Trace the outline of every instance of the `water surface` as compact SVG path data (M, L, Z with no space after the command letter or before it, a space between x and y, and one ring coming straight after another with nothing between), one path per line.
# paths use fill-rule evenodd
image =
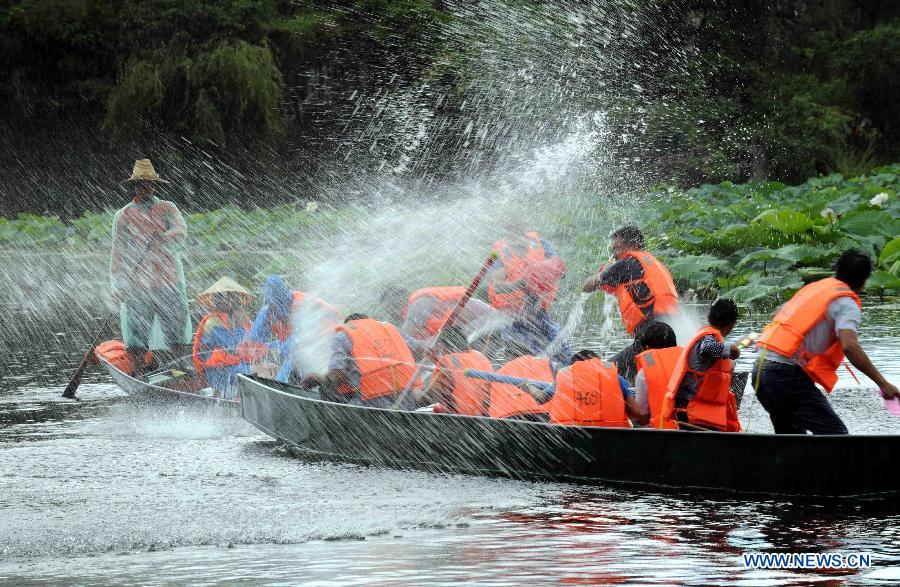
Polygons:
M88 335L64 321L28 331L26 344L7 344L9 362L0 379L0 581L12 584L178 584L406 584L475 582L487 584L562 583L622 583L771 585L844 582L889 583L900 581L900 507L896 503L808 504L786 500L711 499L707 496L413 472L298 460L234 415L200 409L142 406L128 400L98 371L88 373L77 404L58 397ZM743 568L742 552L870 552L874 568L862 571L754 571ZM860 386L845 371L831 401L854 433L899 433L900 421L885 414L872 384L863 377ZM900 380L897 305L866 308L863 343L878 365L895 381ZM755 432L771 430L766 416L749 392L740 417ZM624 339L599 335L596 325L580 328L579 345L617 349Z

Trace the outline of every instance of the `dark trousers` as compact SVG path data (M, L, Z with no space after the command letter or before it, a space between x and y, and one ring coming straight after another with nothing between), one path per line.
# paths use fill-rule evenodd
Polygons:
M796 434L839 435L848 434L848 430L825 397L800 366L765 361L761 371L754 369L753 382L760 402L769 414L776 434Z

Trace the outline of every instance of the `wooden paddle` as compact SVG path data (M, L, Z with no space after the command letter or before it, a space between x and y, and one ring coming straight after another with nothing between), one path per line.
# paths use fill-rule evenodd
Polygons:
M444 327L453 324L469 300L474 294L489 269L499 256L498 252L492 250L490 254L477 274L469 285L457 304L447 319L438 329L434 336L433 341L426 350L422 357L422 361L432 357L439 340L440 334ZM393 409L398 409L409 393L412 387L419 377L424 367L424 363L420 362L409 380L393 405Z
M94 338L92 345L89 350L85 353L84 357L70 380L61 397L68 399L78 399L75 394L81 382L84 372L93 357L95 348L99 345L100 339L108 326L113 317L111 316L105 319L101 325Z

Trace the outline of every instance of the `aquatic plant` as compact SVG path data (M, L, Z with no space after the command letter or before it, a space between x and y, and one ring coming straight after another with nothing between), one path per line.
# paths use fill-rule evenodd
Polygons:
M896 196L900 186L900 164L874 169L870 175L847 179L837 174L811 179L801 185L788 187L778 182L760 182L737 185L727 182L681 191L661 187L647 196L658 211L647 232L652 236L651 247L661 251L681 289L692 288L702 293L730 296L744 304L784 300L805 283L828 275L835 258L845 249L855 247L869 254L876 266L866 290L883 292L900 289L900 208Z

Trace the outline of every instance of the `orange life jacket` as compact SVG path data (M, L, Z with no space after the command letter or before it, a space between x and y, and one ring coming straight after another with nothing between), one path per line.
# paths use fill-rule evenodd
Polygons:
M470 368L485 371L493 371L492 366L489 360L481 353L475 350L445 355L436 363L437 377L448 379L450 390L456 414L483 416L487 414L487 407L490 397L490 382L465 376L463 369Z
M683 351L683 347L676 346L667 348L647 350L637 355L636 360L638 371L643 371L647 387L648 401L650 412L650 426L656 428L675 428L674 422L667 422L662 416L665 398L669 381Z
M123 342L118 340L111 340L98 344L93 351L94 357L101 357L110 363L119 370L129 375L134 373L130 355L127 351ZM152 351L148 351L145 355L145 367L153 363L153 355Z
M616 364L596 358L577 362L557 373L555 394L547 403L551 423L582 426L630 427L625 408L625 402L619 382Z
M405 341L397 328L391 324L370 319L361 319L349 322L338 327L338 332L345 332L351 343L351 356L360 374L360 399L369 400L380 397L394 395L402 391L414 374L416 369L413 356ZM344 388L339 391L350 394L356 391Z
M678 295L670 273L664 265L648 252L643 250L625 252L620 259L624 259L630 257L635 258L641 265L643 269L643 278L616 286L615 292L624 325L628 334L633 334L638 325L649 316L644 311L651 310L655 315L670 314L677 314L679 310L678 301ZM634 286L643 282L649 290L650 294L648 299L634 300Z
M496 418L506 418L534 414L547 414L547 408L536 401L530 393L514 385L499 383L491 383L489 415ZM549 359L526 355L511 360L497 370L499 374L539 381L553 382L553 373Z
M498 252L504 267L504 280L509 281L515 281L525 278L529 266L541 263L547 260L540 236L537 232L529 232L525 234L529 242L529 246L524 258L516 254L508 252L507 242L502 240L494 243L494 250ZM492 279L488 286L488 295L490 303L494 308L514 312L523 310L526 294L526 288L507 293L496 292ZM548 311L557 294L558 287L554 284L546 287L545 291L539 294L541 307Z
M292 295L292 301L290 315L288 322L273 320L270 316L270 329L274 336L281 342L285 342L290 336L292 332L292 323L307 296L306 292L294 291ZM322 310L327 324L335 328L345 319L343 315L336 307L317 297L312 299L313 304Z
M217 348L213 350L205 360L200 358L203 333L207 321L212 318L218 318L226 329L230 329L227 313L216 311L212 311L204 316L198 325L194 338L192 352L192 360L196 371L198 375L205 378L205 368L222 368L237 365L241 363L241 358L236 354L231 353L225 349ZM252 325L248 323L243 323L245 332L249 332Z
M741 427L737 417L735 397L731 391L732 365L729 359L721 358L705 371L690 370L688 363L690 352L700 339L711 334L721 343L723 338L719 330L711 326L707 326L698 330L694 337L683 349L670 378L664 403L663 417L666 422L665 427L676 426L676 412L685 412L688 423L704 427L711 427L721 431L740 431ZM686 408L675 408L675 396L687 372L692 373L697 387L697 393L688 403Z
M449 317L464 294L467 288L460 286L446 286L444 287L432 287L416 290L410 296L402 314L404 321L407 316L408 309L417 300L424 297L431 297L436 299L437 303L420 332L425 334L418 338L427 338L435 335L440 329Z
M757 346L796 360L813 381L820 384L829 394L838 380L836 371L845 358L839 339L835 341L823 354L811 355L802 348L807 333L817 324L826 318L828 305L833 301L842 297L851 297L861 309L861 301L857 294L845 283L835 278L827 278L807 285L801 289L778 311L770 324L765 327Z

